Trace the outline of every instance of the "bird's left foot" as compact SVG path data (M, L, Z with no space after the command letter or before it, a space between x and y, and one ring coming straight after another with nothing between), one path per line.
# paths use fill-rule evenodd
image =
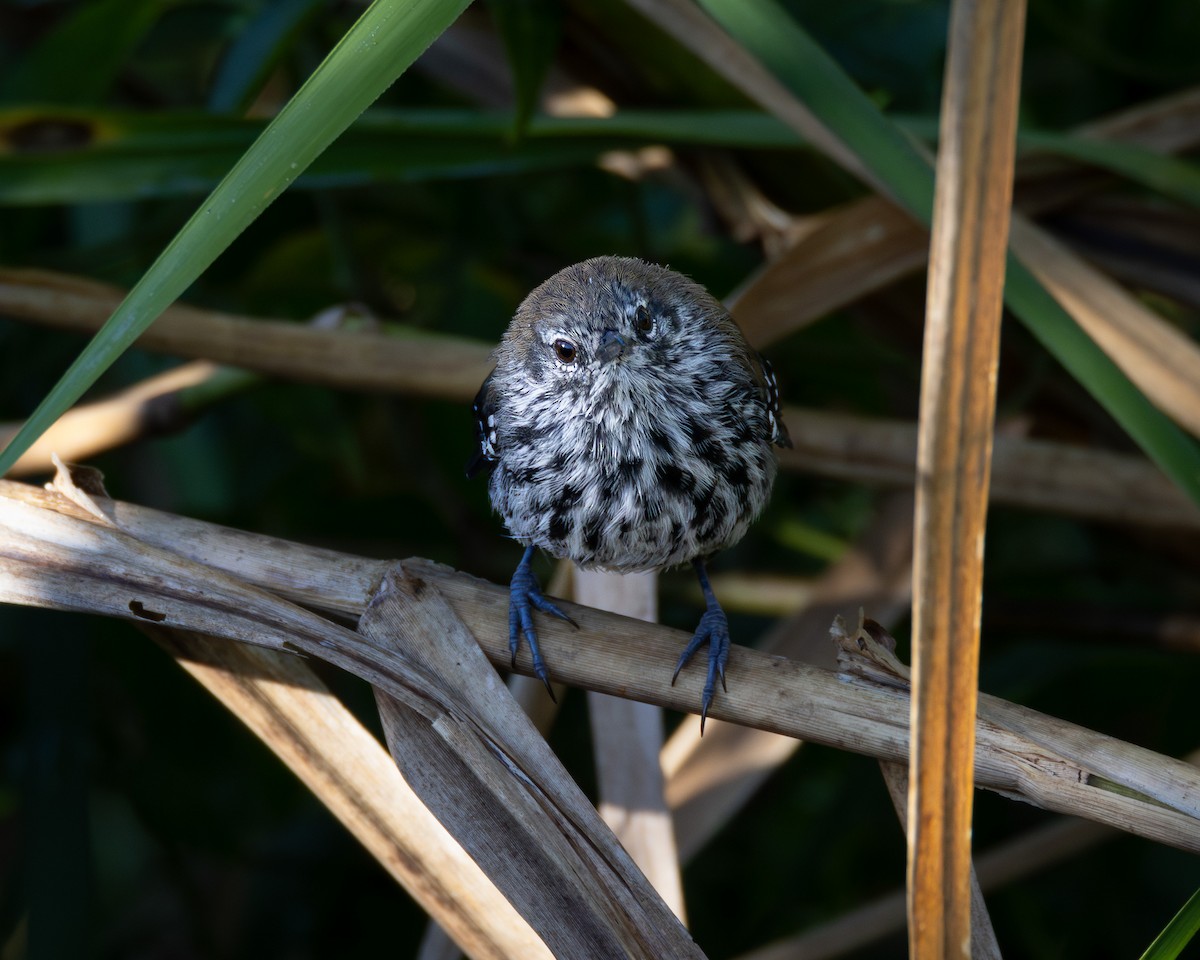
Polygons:
M695 565L706 600L706 610L692 638L680 656L671 681L673 686L680 672L701 645L708 643L708 667L705 685L702 694L701 735L703 732L708 710L711 705L715 691L716 682L719 678L723 690L727 691L725 672L731 641L727 618L712 592L703 563L697 560Z

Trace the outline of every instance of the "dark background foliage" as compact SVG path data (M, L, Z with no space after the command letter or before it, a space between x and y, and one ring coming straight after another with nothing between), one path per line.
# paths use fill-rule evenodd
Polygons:
M421 912L269 753L155 647L126 625L87 617L0 608L0 955L11 957L352 957L412 955L424 928ZM675 168L629 182L582 159L439 168L401 180L369 175L289 190L195 286L187 300L216 309L302 321L333 304L353 302L406 325L495 342L524 293L561 266L605 252L668 262L725 296L764 258L758 244L737 241L707 196L695 164L713 150L679 147ZM454 403L269 382L221 400L173 434L97 457L113 496L225 524L378 557L426 556L504 582L519 556L489 512L484 486L462 476L472 437L468 409ZM1195 542L997 507L989 530L981 688L1168 754L1196 748L1195 701L1200 663L1156 642L1166 615L1200 615ZM92 122L111 109L178 118L177 138L207 117L271 108L293 91L360 11L352 4L297 0L9 2L0 7L0 107L76 107ZM873 760L806 746L684 874L693 932L711 957L726 957L807 927L903 883L904 845ZM1190 0L1032 0L1021 114L1025 125L1056 131L1200 82L1200 21ZM994 922L1011 957L1114 957L1137 955L1200 881L1194 858L1137 839L1119 838L990 896ZM542 25L509 35L519 87L535 89L548 50L562 69L601 88L625 107L745 107L739 95L624 7L585 0L567 5L503 2L470 11L470 30L486 34L516 12ZM869 414L916 417L924 279L914 277L809 328L770 350L789 403ZM53 269L132 286L203 196L194 185L144 198L51 203L3 202L0 264ZM930 0L789 4L813 34L888 111L929 120L938 112L948 6ZM881 491L795 474L783 476L765 519L716 569L816 574L868 524ZM1131 450L1120 431L1017 325L1005 325L999 414L1024 418L1038 435ZM0 419L17 420L34 408L85 340L0 318ZM861 191L827 162L803 151L741 149L734 156L769 198L795 214L823 209ZM395 85L380 107L477 107L486 88L455 74L449 39ZM974 836L981 849L1049 819L1043 812L981 793ZM552 740L583 784L592 783L584 700L572 691ZM178 363L133 349L103 377L97 395ZM664 620L687 627L698 613L682 573L664 576ZM328 671L325 678L372 725L369 691ZM1067 212L1062 218L1086 246L1113 240ZM739 613L734 637L748 643L768 621ZM1199 330L1195 303L1169 304L1184 329ZM860 955L903 956L900 935Z

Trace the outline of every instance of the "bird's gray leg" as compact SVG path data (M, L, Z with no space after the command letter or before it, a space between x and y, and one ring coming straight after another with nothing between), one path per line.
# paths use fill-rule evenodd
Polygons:
M509 646L514 668L522 631L529 643L534 673L544 684L552 699L556 699L550 684L548 671L541 654L533 621L532 608L554 615L576 627L576 622L553 603L544 597L532 570L532 558L535 548L531 545L526 550L512 578L510 585L509 630Z
M707 712L712 702L717 678L721 681L722 688L727 691L725 668L731 642L727 619L713 592L708 578L704 561L700 557L692 561L706 602L706 609L692 638L680 656L671 681L673 685L680 672L700 646L706 642L710 645L706 681L702 694L701 733L703 733Z

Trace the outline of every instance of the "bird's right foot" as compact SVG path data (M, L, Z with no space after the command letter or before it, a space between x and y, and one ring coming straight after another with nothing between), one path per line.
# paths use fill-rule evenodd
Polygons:
M509 644L512 665L515 669L521 634L524 633L529 644L534 673L544 684L552 700L556 699L550 683L548 670L540 651L532 611L535 608L564 620L578 629L578 624L555 604L544 597L532 570L533 546L528 546L513 576L510 587L509 624Z

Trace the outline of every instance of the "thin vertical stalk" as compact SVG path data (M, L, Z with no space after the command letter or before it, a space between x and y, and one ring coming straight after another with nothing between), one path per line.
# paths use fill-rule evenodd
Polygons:
M674 913L686 923L680 867L672 821L664 795L664 778L659 756L663 742L662 708L589 690L588 696L601 816ZM657 622L657 573L623 574L593 570L575 569L575 601L650 622Z
M918 454L914 578L914 679L908 821L910 954L917 958L970 956L971 935L970 842L983 549L995 403L995 389L1007 241L1010 216L1024 8L1023 0L959 0L953 7L943 101L931 247Z

